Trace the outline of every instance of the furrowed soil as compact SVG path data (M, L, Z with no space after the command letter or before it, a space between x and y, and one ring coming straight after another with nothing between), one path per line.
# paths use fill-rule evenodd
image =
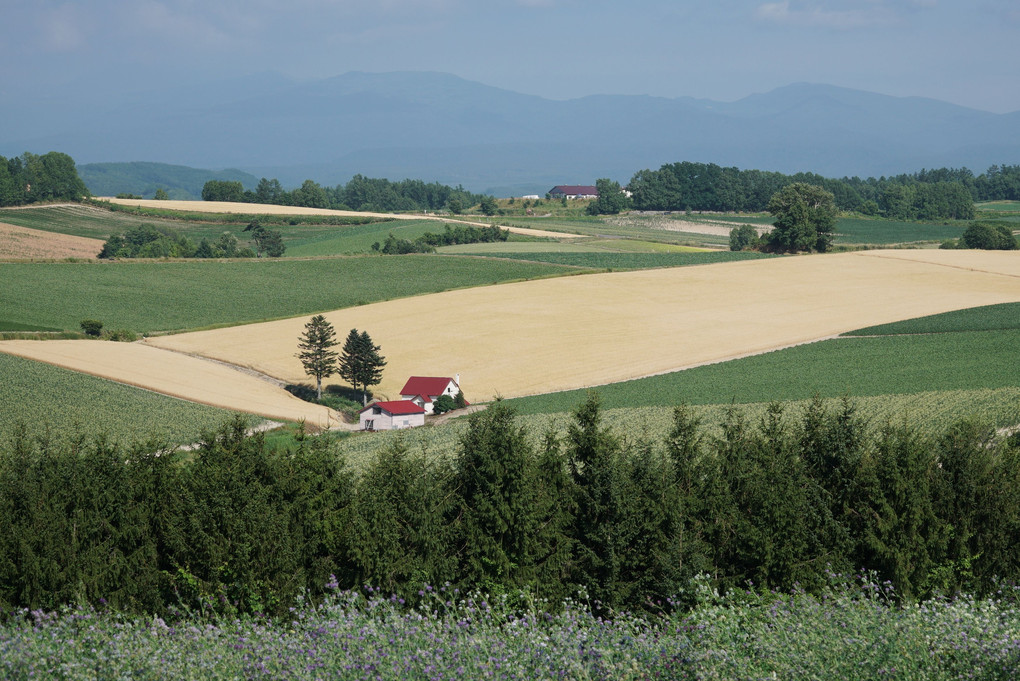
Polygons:
M656 374L820 339L866 326L988 304L1020 301L1020 253L946 250L889 250L779 258L680 268L586 275L445 292L325 313L341 340L352 327L369 333L388 361L376 398L399 399L399 390L410 375L460 376L467 398L473 402L592 386ZM239 373L211 375L209 365L193 358L185 365L176 363L184 352L235 364L290 382L308 382L295 353L308 316L267 323L146 339L146 346L88 341L36 342L31 357L103 376L116 369L115 379L211 404L281 418L280 407L264 405L248 397L252 379ZM0 350L23 354L26 341L16 347L0 342ZM280 405L294 399L279 388ZM211 402L208 394L214 389L222 396ZM144 360L132 354L145 349ZM309 423L320 423L309 411ZM325 383L343 383L336 376Z
M27 260L80 258L95 259L105 243L101 240L60 234L0 223L0 259L11 260Z

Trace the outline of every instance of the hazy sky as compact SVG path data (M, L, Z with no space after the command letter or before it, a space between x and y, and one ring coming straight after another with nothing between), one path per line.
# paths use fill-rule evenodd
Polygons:
M560 99L596 94L646 94L671 97L689 96L728 101L796 82L824 83L900 96L925 96L994 112L1020 111L1020 0L673 0L86 0L0 0L0 39L5 57L0 62L0 95L45 93L61 87L135 88L273 71L297 78L321 78L352 71L430 70L447 72L490 85Z

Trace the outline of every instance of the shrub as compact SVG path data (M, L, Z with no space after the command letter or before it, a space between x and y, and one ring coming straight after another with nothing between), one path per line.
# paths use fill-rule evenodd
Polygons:
M454 410L456 406L454 398L444 394L433 401L433 412L438 415L444 413Z
M83 332L90 337L100 337L103 325L103 321L92 319L83 319L80 323Z

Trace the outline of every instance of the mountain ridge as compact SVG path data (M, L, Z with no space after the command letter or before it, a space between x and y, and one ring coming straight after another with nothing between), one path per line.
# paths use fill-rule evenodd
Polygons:
M683 160L783 172L814 172L831 177L892 175L932 167L968 167L979 173L991 165L1020 162L1020 112L997 114L921 97L898 97L816 83L795 83L727 103L704 99L602 94L560 101L519 93L438 72L397 71L385 73L351 72L319 80L297 81L273 74L243 77L217 88L207 84L157 95L64 107L70 114L62 120L53 109L62 106L56 94L45 103L45 130L26 124L38 102L27 102L17 116L0 113L0 129L6 130L0 153L8 156L54 149L67 152L80 163L149 161L193 167L237 168L256 176L276 177L290 187L310 178L327 185L345 182L356 173L400 179L412 177L484 191L495 186L529 187L534 191L565 182L589 183L602 176L625 182L637 171Z

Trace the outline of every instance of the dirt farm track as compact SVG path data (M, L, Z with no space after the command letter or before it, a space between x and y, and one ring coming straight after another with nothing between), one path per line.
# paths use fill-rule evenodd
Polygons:
M389 361L376 396L393 400L408 375L459 375L467 397L473 401L485 401L496 395L510 397L616 382L820 339L855 328L980 305L1020 301L1020 253L947 250L889 250L791 257L693 267L585 275L462 290L379 303L325 313L342 339L350 328L369 331ZM201 402L262 415L328 425L328 411L299 401L273 384L198 357L213 358L290 382L308 381L296 356L296 343L308 316L267 323L152 338L133 344L80 341L0 341L0 350L106 377Z

